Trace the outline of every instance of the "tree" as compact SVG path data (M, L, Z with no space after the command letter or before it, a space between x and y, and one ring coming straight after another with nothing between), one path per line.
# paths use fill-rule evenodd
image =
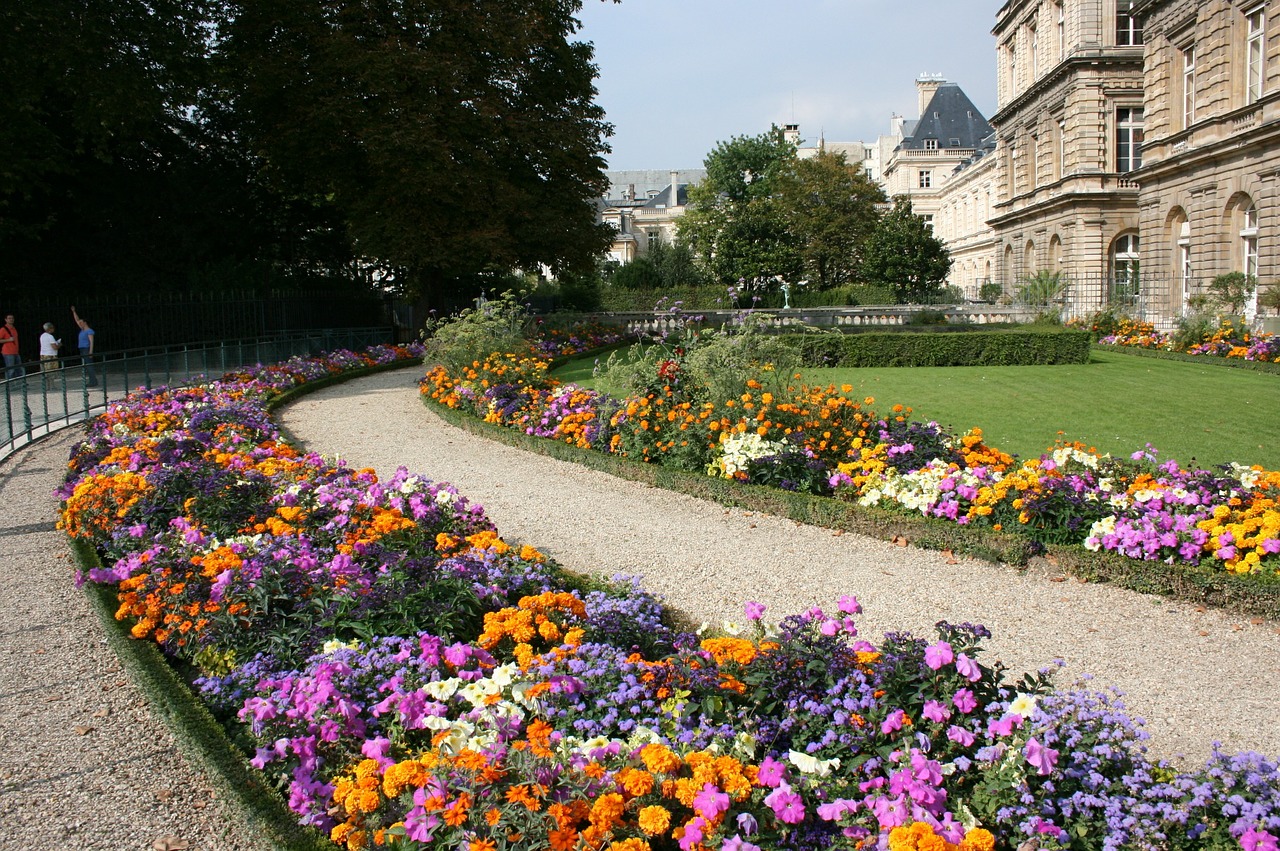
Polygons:
M220 51L227 93L246 143L262 155L266 175L286 194L322 200L335 208L360 254L400 268L419 289L439 294L449 283L483 271L547 264L554 271L591 268L610 238L606 226L596 224L592 199L603 194L605 138L610 130L594 100L592 45L571 41L582 0L375 0L358 4L328 0L240 0L234 4Z
M866 244L862 266L862 276L866 283L891 287L900 303L923 302L939 291L950 270L951 260L945 245L935 236L927 223L913 212L910 198L896 197L893 208L883 216Z
M861 165L848 163L844 154L820 151L815 157L793 160L778 180L778 202L786 218L787 230L798 246L804 275L815 289L827 289L849 283L856 279L865 243L876 227L879 217L877 206L886 200L881 188L867 176Z
M769 132L753 137L740 136L719 144L703 161L708 176L689 192L689 207L678 223L679 240L689 245L713 277L720 283L731 285L741 280L756 284L779 276L793 281L803 268L795 240L788 230L777 195L782 177L796 159L795 146L786 141L781 130L774 126Z

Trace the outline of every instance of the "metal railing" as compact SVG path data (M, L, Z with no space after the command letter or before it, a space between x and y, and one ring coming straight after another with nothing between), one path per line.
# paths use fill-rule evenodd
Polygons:
M394 341L392 328L381 327L303 331L264 337L105 352L93 355L89 364L74 356L51 362L33 362L22 364L23 375L0 380L0 402L4 415L4 429L0 434L0 461L34 440L93 417L135 389L162 386L179 386L219 376L236 368L282 361L294 356L313 355L338 349L358 350Z

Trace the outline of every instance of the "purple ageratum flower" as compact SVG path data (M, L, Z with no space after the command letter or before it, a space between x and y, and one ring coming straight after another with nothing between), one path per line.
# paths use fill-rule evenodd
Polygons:
M981 677L981 670L978 663L962 652L956 658L956 666L957 670L960 674L971 682L977 682Z
M748 620L754 621L758 621L762 619L767 608L764 604L754 601L750 601L745 604L745 615Z
M930 669L936 671L955 660L953 649L947 641L938 641L926 649L924 657L925 663Z
M1058 750L1043 745L1034 737L1029 739L1023 750L1024 755L1028 763L1037 769L1039 775L1050 775L1057 762L1059 754Z

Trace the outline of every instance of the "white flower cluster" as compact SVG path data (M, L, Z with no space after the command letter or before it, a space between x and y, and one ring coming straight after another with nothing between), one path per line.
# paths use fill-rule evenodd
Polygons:
M1058 466L1064 466L1070 461L1076 462L1090 469L1096 470L1100 460L1100 456L1080 450L1070 446L1064 446L1054 450L1051 457Z
M446 716L427 715L423 720L423 727L437 732L447 731L439 746L446 753L457 753L464 749L481 751L497 742L501 730L524 718L526 710L535 714L540 708L538 701L526 695L533 683L516 679L520 670L513 662L496 667L489 677L468 682L455 678L429 682L421 690L433 700L446 703L456 696L466 701L472 708L462 717L452 719Z
M733 478L736 472L747 470L750 462L763 457L777 454L787 448L786 442L768 440L753 431L722 435L720 444L721 456L708 466L708 475Z
M878 481L869 480L858 504L866 506L878 505L883 498L911 510L927 513L928 509L939 501L943 492L940 484L949 477L956 485L967 485L977 488L985 483L967 470L957 469L941 459L933 459L920 469L904 474L891 467L887 467L878 475ZM1001 478L997 473L995 480Z

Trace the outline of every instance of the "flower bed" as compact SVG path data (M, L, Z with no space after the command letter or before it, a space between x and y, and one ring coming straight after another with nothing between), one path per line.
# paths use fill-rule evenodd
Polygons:
M1184 469L1173 462L1161 462L1151 446L1119 460L1079 444L1063 444L1022 463L984 443L979 429L957 436L932 423L914 422L900 405L882 415L873 410L874 398L851 399L851 387L765 387L756 379L747 380L739 397L720 400L700 395L681 382L686 348L673 345L668 356L655 356L653 383L647 392L622 399L549 379L547 358L498 352L455 375L441 366L430 370L422 383L422 393L434 402L535 435L636 460L833 497L866 506L888 507L955 524L1021 533L1040 546L1072 544L1138 559L1273 579L1280 574L1280 473L1235 465L1216 470Z
M200 676L195 685L236 740L249 743L251 764L284 791L296 816L347 848L554 849L818 849L833 848L1012 849L1032 840L1038 848L1273 848L1280 831L1280 767L1260 754L1214 755L1204 770L1182 774L1145 756L1142 729L1106 694L1054 690L1046 672L1013 684L981 658L984 627L941 623L935 640L891 633L874 645L858 634L856 598L770 622L759 603L745 607L749 628L702 637L677 630L659 602L631 579L602 584L566 574L530 546L517 550L504 542L480 509L449 487L400 470L387 481L288 447L268 417L265 405L280 391L367 361L346 356L249 371L201 387L140 393L112 406L73 453L61 524L75 540L93 547L102 560L86 579L117 586L120 617Z
M1255 334L1246 328L1237 327L1231 320L1224 321L1198 341L1184 347L1179 347L1174 335L1158 331L1149 323L1125 319L1115 333L1099 338L1099 344L1182 353L1193 356L1201 356L1269 363L1280 363L1280 339L1271 334Z

